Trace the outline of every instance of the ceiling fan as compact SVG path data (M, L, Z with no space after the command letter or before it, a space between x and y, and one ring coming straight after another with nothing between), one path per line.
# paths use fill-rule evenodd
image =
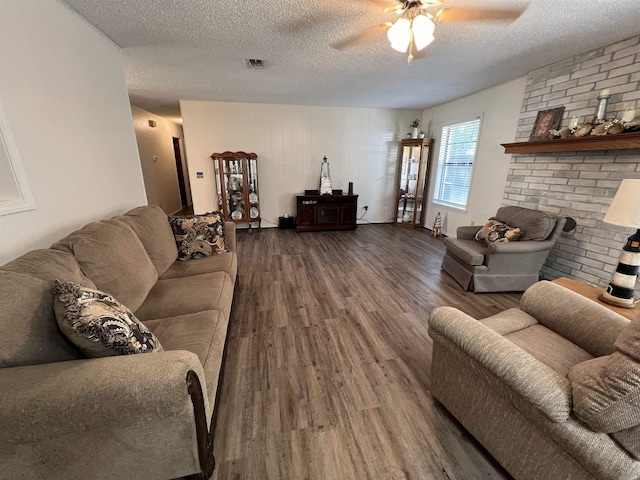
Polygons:
M488 21L511 22L520 17L526 8L497 9L447 8L442 6L443 0L393 0L394 4L383 9L384 13L393 12L400 16L398 20L373 27L364 32L332 45L335 49L344 49L386 30L392 48L400 52L408 53L408 64L414 59L413 50L419 51L425 48L434 40L435 23L463 23L481 21ZM380 6L381 0L367 0Z

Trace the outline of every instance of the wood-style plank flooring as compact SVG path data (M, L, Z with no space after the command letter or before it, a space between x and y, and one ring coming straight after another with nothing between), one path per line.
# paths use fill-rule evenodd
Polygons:
M427 331L429 314L435 306L452 305L479 319L517 305L521 294L476 294L464 292L440 267L444 250L441 238L434 239L428 230L411 230L384 224L360 226L356 231L297 233L293 230L264 229L254 233L238 232L239 282L235 296L215 436L216 469L213 480L275 479L341 480L432 479L506 479L510 478L430 394L431 340Z

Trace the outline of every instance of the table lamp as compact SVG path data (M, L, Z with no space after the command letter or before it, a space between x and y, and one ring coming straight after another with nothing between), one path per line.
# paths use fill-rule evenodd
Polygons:
M604 218L604 222L625 227L637 228L636 233L629 237L620 256L618 265L611 281L606 291L599 295L600 300L613 305L626 308L634 308L637 302L634 298L634 290L640 267L640 179L623 179L619 188Z

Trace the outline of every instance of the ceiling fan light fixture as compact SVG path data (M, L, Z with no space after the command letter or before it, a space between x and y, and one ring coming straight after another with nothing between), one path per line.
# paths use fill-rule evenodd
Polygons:
M418 15L413 19L411 28L416 48L419 51L423 49L431 43L434 39L433 33L435 28L433 21L428 17L424 15Z
M387 31L387 35L393 49L403 53L407 51L412 36L411 29L411 22L404 17L397 20Z

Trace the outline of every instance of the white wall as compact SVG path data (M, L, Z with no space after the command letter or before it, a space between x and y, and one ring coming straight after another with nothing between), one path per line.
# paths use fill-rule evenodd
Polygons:
M65 234L91 221L119 213L146 202L120 53L118 47L58 1L20 0L3 0L0 21L0 95L35 201L36 210L0 216L0 264L36 247L47 247Z
M409 123L420 115L420 111L361 108L351 108L185 101L180 101L195 213L200 213L218 208L213 163L210 157L213 152L236 151L255 152L258 156L259 184L263 226L277 224L278 217L284 214L295 215L295 194L301 194L306 189L318 189L321 160L325 154L329 161L333 189L347 190L349 181L354 182L354 193L359 195L358 203L360 216L364 205L369 207L365 220L383 222L391 219L394 211L394 178L399 142L409 130ZM197 178L197 172L204 172L204 178Z
M168 215L182 209L173 143L173 137L183 138L182 126L146 111L132 106L133 122L138 146L147 199L150 205L159 205ZM156 127L149 126L149 120L156 121ZM182 162L186 162L185 157Z
M468 120L479 115L483 116L467 209L463 211L428 202L425 218L425 226L431 229L437 212L441 212L443 223L443 233L454 236L458 226L467 225L483 225L496 211L502 205L505 186L510 164L510 155L504 155L504 149L500 144L514 141L526 82L526 76L453 101L423 111L421 127L428 136L435 139L435 147L433 153L433 164L428 199L433 199L433 195L442 126L452 122Z

